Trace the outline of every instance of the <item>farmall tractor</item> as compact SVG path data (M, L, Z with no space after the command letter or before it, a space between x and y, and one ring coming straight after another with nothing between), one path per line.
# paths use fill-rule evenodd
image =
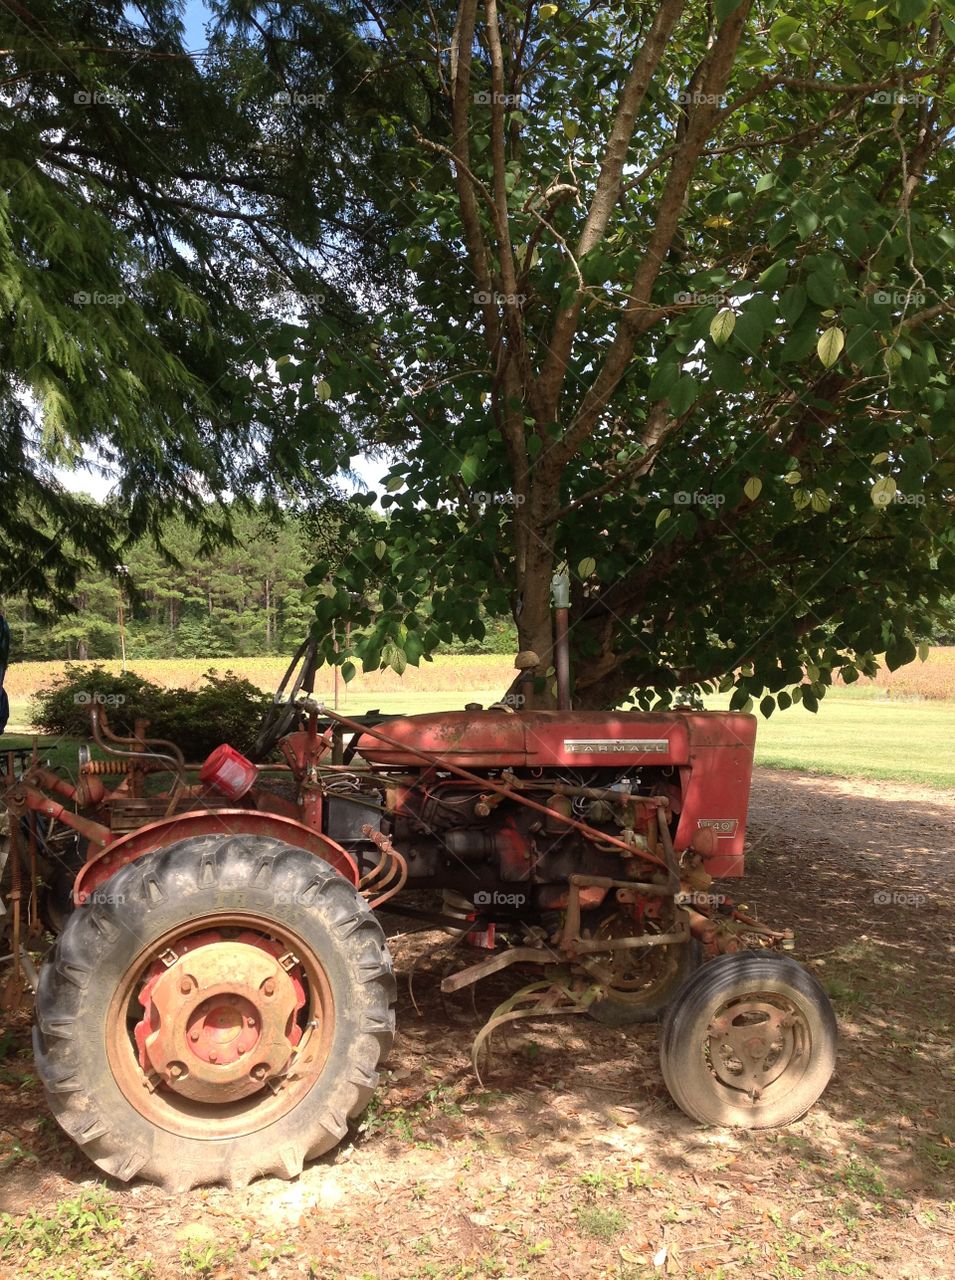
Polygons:
M661 1070L674 1102L699 1123L757 1128L785 1125L805 1113L825 1088L834 1066L835 1018L820 985L785 952L793 936L761 926L711 886L741 876L756 723L750 715L690 710L656 713L516 709L506 704L435 714L347 718L311 697L314 645L305 645L290 669L249 759L224 745L200 767L186 762L175 744L149 738L145 721L120 738L94 701L93 736L104 758L83 751L75 783L33 760L7 763L5 778L7 991L35 987L35 1064L57 1121L103 1171L123 1181L140 1176L177 1190L220 1180L236 1186L261 1173L289 1177L340 1141L372 1096L393 1039L396 986L386 936L375 912L382 908L451 933L460 965L441 985L454 992L513 965L520 998L507 1002L489 1027L525 1014L581 1013L618 1027L662 1017ZM57 935L37 973L32 958L52 933Z

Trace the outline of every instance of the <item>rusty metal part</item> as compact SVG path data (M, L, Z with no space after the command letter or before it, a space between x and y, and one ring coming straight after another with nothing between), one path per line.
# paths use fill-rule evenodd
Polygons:
M80 783L76 786L52 771L40 766L33 766L22 775L21 783L28 786L41 787L75 802L80 809L101 803L105 793L105 786L97 780L81 778Z
M410 755L414 755L433 766L470 782L483 790L490 790L504 795L544 816L553 815L555 811L524 796L507 785L473 773L449 762L442 760L440 756L411 747L370 726L363 726L311 699L305 699L303 705L313 708L319 713L342 724L353 732L367 734ZM628 858L633 856L633 850L623 842L576 819L560 815L563 826L577 830L592 840L600 841L625 853ZM665 862L652 853L648 852L642 855L644 860L667 870Z
M79 772L81 776L108 776L121 775L128 772L130 764L118 759L111 760L89 760L80 766ZM165 771L166 766L151 760L144 760L131 766L142 772Z
M490 957L443 979L439 989L446 994L456 992L508 967L518 963L555 964L560 959L551 951L529 946L515 946Z
M408 879L408 868L406 859L394 847L389 837L366 823L362 828L363 834L375 844L382 853L382 862L390 858L391 864L388 872L377 886L378 895L369 901L369 906L373 909L377 908L401 891ZM397 881L392 884L388 883L397 875ZM387 891L382 892L388 885Z
M219 939L187 951L172 962L149 986L141 1056L143 1067L154 1072L179 1095L200 1102L228 1103L258 1091L267 1078L284 1070L294 1045L288 1033L305 996L275 955L247 940L226 941Z
M798 1005L779 993L754 993L741 1000L727 1002L710 1021L706 1033L710 1068L720 1084L745 1095L754 1104L794 1066L807 1066L811 1041L811 1030Z
M19 984L21 977L21 904L22 888L21 841L20 816L11 810L11 821L9 825L11 886L8 897L11 907L11 942L13 958L13 984Z
M479 1083L483 1083L477 1063L480 1050L496 1029L506 1024L520 1019L585 1013L599 994L599 988L594 984L580 985L580 980L565 971L559 971L544 980L532 983L515 993L502 1003L478 1034L472 1044L471 1059L472 1067ZM523 1003L527 1007L519 1008Z
M19 783L5 792L4 801L11 813L21 816L28 811L42 813L76 830L93 844L103 847L111 841L112 835L108 827L67 809L61 804L36 788Z
M235 912L204 917L154 940L130 965L116 987L106 1018L106 1048L110 1071L127 1101L154 1125L169 1132L212 1142L225 1141L262 1130L296 1107L323 1069L334 1033L335 1011L329 981L318 958L299 936L274 920Z

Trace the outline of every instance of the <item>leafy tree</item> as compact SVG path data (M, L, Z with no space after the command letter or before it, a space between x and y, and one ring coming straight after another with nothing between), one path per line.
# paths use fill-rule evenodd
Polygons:
M341 284L381 290L392 272L385 250L395 217L365 200L356 174L388 171L390 140L366 127L363 79L376 82L376 112L389 76L405 92L387 67L375 81L373 55L332 6L278 5L276 16L258 20L245 3L217 3L207 57L192 59L184 46L180 2L8 0L0 6L0 120L5 137L0 169L0 473L1 592L69 602L83 559L109 571L121 557L116 544L158 528L173 507L211 536L209 494L317 497L330 491L322 477L347 463L362 442L340 430L330 412L313 416L307 439L314 450L317 424L329 466L317 474L294 422L289 420L274 371L249 379L248 367L266 363L265 337L281 330L282 316L321 317L329 332L345 333L352 322L352 306ZM96 508L64 490L52 468L105 466L116 479L116 502ZM252 51L249 30L264 47Z
M617 705L634 690L643 706L683 689L734 688L732 706L816 706L836 670L849 682L885 651L890 667L911 660L955 584L952 171L954 20L944 4L899 0L876 6L793 0L786 7L749 0L592 5L464 1L404 10L383 23L369 5L360 30L430 76L436 104L430 127L401 142L406 182L380 198L414 203L414 216L390 246L409 270L406 295L380 311L348 349L314 326L276 348L307 397L317 377L350 420L375 422L385 439L406 438L382 484L390 522L354 548L316 608L326 659L403 668L445 641L482 635L481 609L514 612L521 647L537 653L540 697L552 697L551 573L563 563L571 569L577 705ZM332 651L330 625L354 621L352 655Z

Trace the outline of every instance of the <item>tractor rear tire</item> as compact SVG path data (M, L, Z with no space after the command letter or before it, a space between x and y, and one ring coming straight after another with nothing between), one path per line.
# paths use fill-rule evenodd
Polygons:
M661 1070L670 1096L687 1115L703 1124L760 1129L786 1126L804 1115L826 1089L835 1067L838 1024L827 996L815 977L793 959L770 951L743 951L706 962L686 983L670 1006L663 1020L660 1049Z
M383 930L356 888L321 858L277 839L207 836L185 839L138 859L113 875L69 919L40 975L33 1042L38 1072L57 1121L102 1171L124 1181L137 1176L177 1191L216 1181L239 1187L260 1174L296 1177L306 1161L334 1148L374 1094L378 1066L393 1044L395 980Z

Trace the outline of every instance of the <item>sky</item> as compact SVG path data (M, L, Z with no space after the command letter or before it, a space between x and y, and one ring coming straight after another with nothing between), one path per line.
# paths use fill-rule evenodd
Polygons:
M86 493L99 500L105 499L112 486L114 478L93 471L57 469L57 475L66 488L72 491ZM186 0L183 16L186 48L192 53L201 52L206 46L205 27L209 12L204 0ZM351 467L366 487L373 487L387 468L387 462L373 462L361 456L352 460Z

